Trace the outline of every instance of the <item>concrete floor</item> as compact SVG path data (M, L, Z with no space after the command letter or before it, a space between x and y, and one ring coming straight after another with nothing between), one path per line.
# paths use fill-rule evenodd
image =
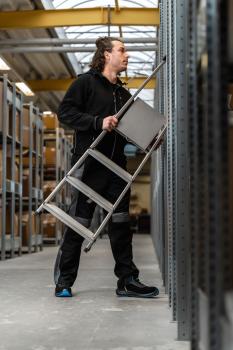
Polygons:
M0 279L1 283L0 296L0 350L189 350L189 343L176 341L176 324L170 321L171 315L168 305L168 299L164 291L151 240L149 235L137 235L134 239L134 250L135 262L141 270L141 280L158 286L161 292L160 296L154 299L118 298L115 295L116 280L113 274L113 262L108 239L104 238L98 241L93 249L87 254L83 253L78 280L73 288L74 297L69 299L59 299L54 297L53 274L53 265L57 249L53 247L46 248L41 252L5 261L0 262Z

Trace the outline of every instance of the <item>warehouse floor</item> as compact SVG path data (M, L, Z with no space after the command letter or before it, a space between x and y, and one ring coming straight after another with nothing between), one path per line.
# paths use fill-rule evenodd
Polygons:
M73 289L74 297L70 299L59 299L54 297L53 274L52 270L57 248L52 247L46 248L41 252L0 262L0 272L1 280L0 301L1 307L0 330L1 335L0 350L119 350L189 350L189 343L176 341L176 323L171 322L171 313L168 307L167 295L165 295L151 240L149 235L136 235L134 239L134 252L136 264L140 267L142 281L150 283L154 283L160 288L161 294L156 299L118 298L115 295L116 280L113 274L113 261L110 250L108 239L104 238L98 241L89 254L83 253L79 277Z

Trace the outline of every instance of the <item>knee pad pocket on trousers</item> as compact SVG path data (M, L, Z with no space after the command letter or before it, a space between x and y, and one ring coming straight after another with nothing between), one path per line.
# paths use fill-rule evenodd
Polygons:
M112 222L115 223L125 223L129 222L129 213L127 212L122 212L116 213L118 212L114 213L113 212L112 218Z

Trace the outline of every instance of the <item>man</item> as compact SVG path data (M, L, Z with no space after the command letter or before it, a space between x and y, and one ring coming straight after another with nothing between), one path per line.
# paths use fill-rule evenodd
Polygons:
M75 136L72 165L76 162L100 133L104 130L108 132L98 146L97 149L121 167L126 169L126 158L124 154L125 139L113 130L119 122L114 116L130 97L130 93L123 87L121 82L118 78L119 73L126 70L129 57L121 40L115 38L103 37L96 40L97 49L91 64L91 69L86 73L81 75L69 88L59 108L58 117L60 121L75 130ZM130 192L128 192L123 199L112 216L109 232L110 243L115 263L114 271L118 279L116 294L120 296L152 297L158 295L160 291L155 287L149 287L141 283L138 278L139 272L133 261L132 246L132 234L129 228L129 206ZM54 277L56 286L55 293L56 297L72 297L71 288L77 276L82 244L85 239L70 228L66 228L56 260ZM125 182L93 158L88 157L85 162L74 175L112 203L116 201L125 186ZM69 212L78 221L86 227L90 225L95 206L85 195L75 190Z

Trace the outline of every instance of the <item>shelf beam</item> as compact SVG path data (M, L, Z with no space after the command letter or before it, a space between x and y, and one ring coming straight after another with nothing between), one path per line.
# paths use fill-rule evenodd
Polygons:
M100 25L125 26L159 26L160 22L159 8L121 8L119 12L114 8L110 8L110 15L107 7L98 7L94 8L67 9L51 10L38 10L16 11L12 11L0 12L0 29L21 28L45 28L69 26Z
M63 79L41 80L33 80L27 81L27 82L30 87L34 92L49 91L66 91L71 84L75 79L69 78L67 79ZM137 77L133 78L127 77L129 78L121 78L122 81L127 83L126 87L128 88L137 89L143 82L146 78L147 77ZM150 80L148 84L146 86L147 89L154 89L156 85L156 80L155 78Z

